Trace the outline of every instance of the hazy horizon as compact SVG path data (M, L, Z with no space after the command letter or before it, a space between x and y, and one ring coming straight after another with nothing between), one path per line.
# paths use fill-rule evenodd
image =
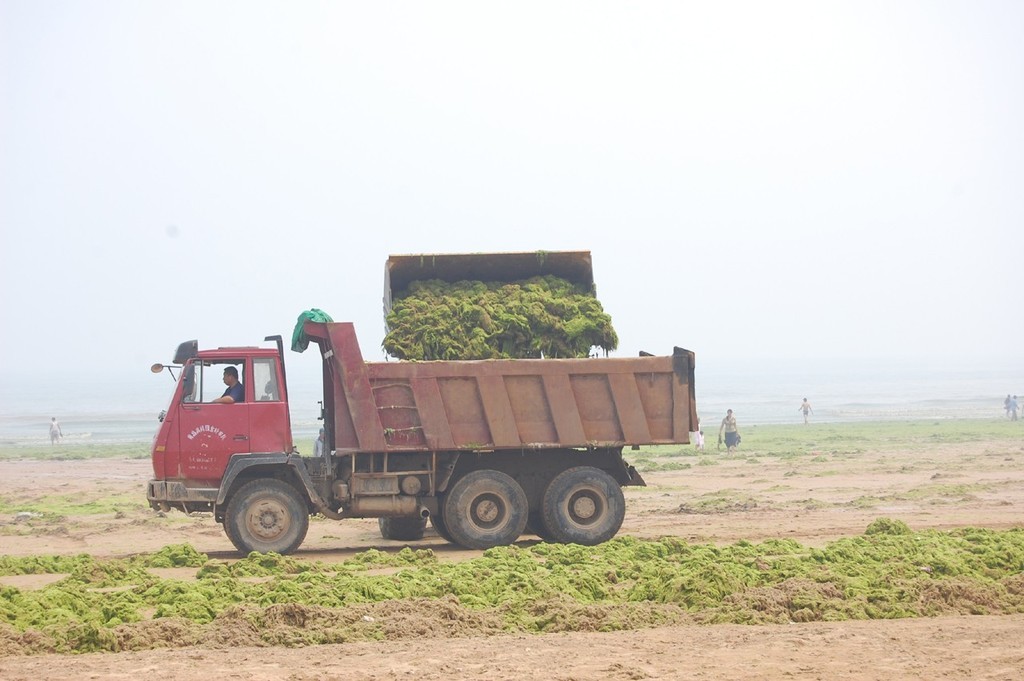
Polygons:
M1024 395L1024 371L1009 369L999 363L988 365L897 361L755 360L703 361L698 357L696 369L697 404L702 414L712 415L726 403L748 413L762 413L772 405L786 416L805 396L820 409L834 409L838 403L881 401L919 403L931 401L972 404L997 416L1006 393ZM176 384L166 372L154 376L147 368L135 372L98 374L88 370L63 374L0 372L0 416L13 423L29 418L65 417L69 414L94 414L103 419L126 413L156 413L166 407ZM323 387L316 353L297 354L288 351L286 357L292 414L312 418Z
M620 335L619 357L686 347L711 366L783 359L932 364L994 362L1022 383L1024 210L1024 87L1024 4L1009 1L865 3L861 2L437 3L113 2L4 0L0 13L0 377L43 375L147 376L150 363L169 360L177 343L196 337L204 347L259 344L268 333L288 337L299 313L314 306L356 326L366 360L381 360L383 265L390 254L589 250L599 297ZM15 399L22 383L0 389L0 399ZM317 362L288 355L293 367Z

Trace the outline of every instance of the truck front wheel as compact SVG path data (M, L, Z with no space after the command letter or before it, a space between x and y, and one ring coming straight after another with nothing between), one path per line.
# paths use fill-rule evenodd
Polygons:
M582 466L568 469L556 476L547 487L542 500L542 524L552 541L560 543L573 543L585 545L595 545L611 539L618 532L624 519L625 511L624 497L619 485L611 475L594 467Z
M273 479L257 479L244 484L233 496L227 506L224 521L226 534L238 550L244 554L254 551L263 553L274 552L281 554L290 554L304 541L309 525L309 515L306 505L292 485Z
M513 543L522 533L526 525L528 512L528 498L520 485L507 474L493 470L478 470L470 473L458 480L447 494L444 503L443 522L454 543L473 549L484 549Z

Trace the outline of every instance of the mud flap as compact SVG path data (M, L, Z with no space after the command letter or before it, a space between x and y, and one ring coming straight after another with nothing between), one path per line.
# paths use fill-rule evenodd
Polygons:
M626 468L628 479L622 486L646 486L646 483L635 467L631 465L627 465Z

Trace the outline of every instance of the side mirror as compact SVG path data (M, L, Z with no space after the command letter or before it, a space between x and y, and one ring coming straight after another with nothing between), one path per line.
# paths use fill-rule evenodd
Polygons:
M151 372L155 374L161 373L165 366L161 363L156 363L151 366Z

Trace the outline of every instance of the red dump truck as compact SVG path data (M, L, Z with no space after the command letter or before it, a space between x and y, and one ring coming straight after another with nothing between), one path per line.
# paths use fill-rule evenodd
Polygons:
M235 347L199 350L196 340L180 344L171 370L179 372L173 396L152 444L153 477L146 492L152 508L213 513L238 551L291 553L303 542L313 513L334 519L377 517L383 538L412 541L422 538L428 518L440 537L470 549L512 544L527 529L550 542L596 544L614 537L624 520L623 486L645 484L636 470L622 459L623 448L649 444L681 444L697 426L693 353L676 347L672 355L619 358L365 362L352 323L305 321L302 330L306 340L318 348L323 362L323 420L327 438L324 456L300 456L292 439L282 338L268 337L274 347ZM392 256L386 267L385 307L411 280L427 278L506 280L527 278L538 270L585 282L590 275L589 253L447 256ZM224 369L236 370L245 396L234 403L211 402L222 394Z

